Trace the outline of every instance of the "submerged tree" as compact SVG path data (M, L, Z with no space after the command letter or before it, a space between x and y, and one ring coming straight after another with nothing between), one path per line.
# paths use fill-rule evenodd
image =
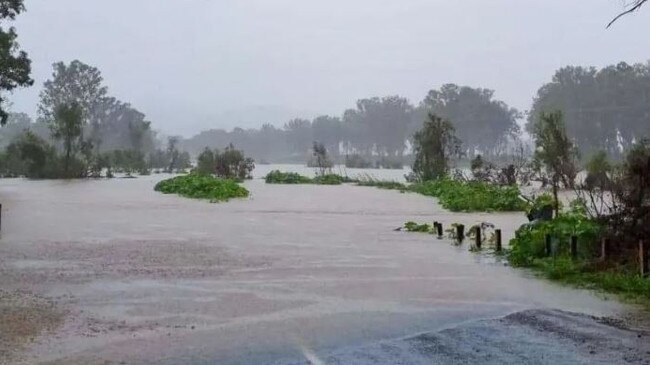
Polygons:
M248 179L252 178L251 173L255 166L252 158L247 158L242 151L235 148L233 144L229 144L224 150L223 152L215 151L214 156L214 164L215 162L214 173L218 176L224 178L228 178L240 180Z
M30 77L31 69L31 62L26 52L20 50L19 44L17 42L17 34L14 27L10 27L7 29L0 27L0 90L5 91L11 91L18 87L25 87L33 85L33 81ZM0 22L8 20L15 20L16 16L25 10L23 0L0 0ZM4 97L0 96L0 124L5 125L9 116L2 104L5 100Z
M536 148L535 155L535 159L549 176L552 185L554 200L554 209L558 215L559 209L558 191L561 184L565 187L573 188L577 174L576 162L578 155L577 149L567 135L564 125L563 116L561 110L548 113L542 113L534 128L533 133Z
M64 154L64 175L70 178L70 163L76 148L81 141L79 141L82 133L83 119L83 112L81 107L75 103L58 105L55 110L53 122L50 124L53 138L61 140L63 144Z
M447 175L449 168L450 159L461 156L461 141L456 137L453 125L447 120L445 120L433 114L429 114L421 130L415 133L413 138L415 158L412 168L416 180L423 181L441 178Z
M324 176L328 171L331 168L332 164L329 159L326 147L321 143L314 141L313 144L313 150L314 164L317 169L320 176Z

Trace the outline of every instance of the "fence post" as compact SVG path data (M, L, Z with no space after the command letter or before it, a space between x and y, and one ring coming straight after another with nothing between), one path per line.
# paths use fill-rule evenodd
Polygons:
M603 238L601 241L601 259L604 260L607 258L609 251L610 242L609 238Z
M495 248L496 252L501 252L502 248L502 233L501 229L496 229L495 232L495 237L496 241L495 244Z
M1 230L2 214L2 204L0 204L0 230Z
M648 273L648 260L647 249L645 246L645 241L640 239L639 244L639 256L640 274L645 277Z
M545 251L547 256L551 256L552 254L552 243L551 236L550 234L546 234L545 237Z
M464 239L465 234L464 232L465 226L461 224L460 224L456 226L457 234L457 238L459 242L462 242Z
M576 259L577 257L577 236L573 235L571 236L570 249L570 254L572 259Z
M475 227L476 232L475 239L476 237L475 243L477 248L480 249L481 247L482 242L481 235L481 228L478 226Z
M443 235L443 227L442 223L438 223L437 231L438 235L438 237L442 237Z

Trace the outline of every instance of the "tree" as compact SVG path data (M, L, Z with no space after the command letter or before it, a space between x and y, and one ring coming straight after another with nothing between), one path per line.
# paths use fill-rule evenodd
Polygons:
M0 90L11 91L18 87L25 87L33 85L33 81L30 77L31 69L31 62L26 52L20 50L19 44L17 42L17 34L14 27L6 29L0 26ZM15 20L16 16L25 10L23 0L0 0L0 22L8 20ZM5 100L4 97L0 96L0 124L5 125L9 115L2 105Z
M197 172L204 174L214 174L216 166L215 159L215 155L213 151L209 148L205 147L204 151L198 156L197 161L197 166L196 168Z
M248 179L252 178L251 173L254 168L254 163L253 159L245 157L243 151L236 149L233 144L229 144L224 150L223 152L216 151L214 155L215 167L215 172L217 176L224 178L228 178L240 180Z
M326 147L321 143L314 141L313 144L313 156L315 160L314 165L318 168L318 172L319 176L324 176L328 172L332 165L331 161L329 159Z
M175 170L179 168L179 162L180 152L177 147L180 139L180 137L174 136L168 137L167 150L169 164L167 168L167 172L171 173Z
M59 105L75 103L82 109L82 119L84 123L90 123L93 127L100 122L101 117L98 113L102 110L101 106L107 96L108 89L103 84L103 79L99 70L78 60L74 60L67 66L63 61L53 64L54 69L51 80L47 80L44 84L44 87L40 94L40 102L38 108L40 119L44 121L50 121L54 118L55 110Z
M542 113L533 131L536 149L535 154L535 160L545 168L545 172L549 175L553 190L554 202L554 207L557 216L559 212L559 205L558 192L560 184L573 189L577 173L576 160L578 156L578 152L571 140L567 135L564 125L563 116L561 110L548 113Z
M415 160L412 167L415 179L419 181L423 181L441 178L447 175L449 168L450 158L462 156L461 147L461 141L456 137L454 126L447 120L445 120L433 114L429 114L421 130L415 133L413 139L414 144Z
M411 130L418 130L427 114L434 114L444 119L453 120L456 134L463 142L464 147L469 156L473 157L477 150L488 155L493 155L496 148L509 137L517 135L519 131L517 121L521 116L520 112L501 101L494 99L494 90L447 84L436 90L430 90L414 114Z
M286 123L284 127L286 134L287 142L292 152L299 154L305 154L309 150L310 144L313 139L311 122L309 120L301 119L293 119Z
M55 109L53 122L51 125L52 137L63 141L64 155L64 176L70 177L70 162L77 145L77 141L82 134L83 116L82 108L78 104L74 103L60 105Z
M650 135L650 63L630 65L623 62L600 69L592 67L568 66L556 71L551 81L539 89L533 103L526 127L531 134L543 111L559 110L563 112L567 132L583 154L589 155L599 150L605 151L608 155L617 157L641 138Z
M330 154L336 157L339 153L339 147L341 139L341 122L339 118L327 116L320 116L314 119L312 123L313 138L317 141L323 144Z

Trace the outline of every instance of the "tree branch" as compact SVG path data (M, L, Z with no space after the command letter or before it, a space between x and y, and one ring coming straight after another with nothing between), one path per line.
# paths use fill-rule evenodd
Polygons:
M635 0L631 7L625 11L617 15L614 19L610 21L606 27L607 28L608 28L615 22L620 18L635 11L640 9L647 1L648 0Z

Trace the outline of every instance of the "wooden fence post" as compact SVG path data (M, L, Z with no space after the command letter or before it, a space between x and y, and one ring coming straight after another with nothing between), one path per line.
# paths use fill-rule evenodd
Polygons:
M639 243L639 258L640 274L645 277L648 273L648 257L646 245L644 240L640 240Z
M501 252L502 248L502 233L501 229L496 229L495 232L495 237L496 241L495 244L495 248L496 252Z
M546 234L545 237L545 252L547 256L551 256L552 254L552 241L551 236L550 234Z
M461 242L463 241L465 237L465 233L464 232L465 226L461 224L460 224L456 226L457 236L458 241Z
M437 231L438 235L438 237L442 237L443 235L443 227L442 223L438 223Z
M577 236L573 235L571 236L570 249L570 254L572 259L576 259L577 257Z
M476 237L475 243L477 248L480 249L481 247L482 242L481 235L481 228L478 226L476 226L475 229L475 239Z

